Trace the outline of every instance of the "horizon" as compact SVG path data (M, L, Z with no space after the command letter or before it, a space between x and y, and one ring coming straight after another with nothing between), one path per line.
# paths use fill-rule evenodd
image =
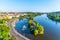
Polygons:
M60 11L60 7L59 3L60 5L60 0L0 0L0 12L8 12L6 11L11 12L55 12Z

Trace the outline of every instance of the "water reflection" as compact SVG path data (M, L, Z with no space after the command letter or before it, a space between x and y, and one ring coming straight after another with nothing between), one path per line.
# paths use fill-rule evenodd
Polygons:
M60 23L55 24L57 23L56 22L49 19L45 13L44 15L38 16L37 16L33 19L39 23L39 25L43 25L44 27L44 31L45 29L44 34L45 35L41 35L37 38L40 40L60 40ZM24 35L24 34L29 37L34 38L32 40L36 39L32 36L28 27L27 21L29 20L26 19L24 20L19 21L16 25L16 30L22 34ZM22 31L23 27L25 24L26 28L23 33Z

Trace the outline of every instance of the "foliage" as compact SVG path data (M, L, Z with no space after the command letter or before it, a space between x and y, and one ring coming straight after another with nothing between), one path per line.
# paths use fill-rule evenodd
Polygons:
M44 34L44 30L43 26L40 25L38 28L39 35L40 34Z
M37 37L39 36L37 35L44 34L44 28L41 24L40 26L39 23L33 20L34 17L42 14L38 13L30 12L25 12L27 13L27 15L21 16L18 18L21 20L25 18L29 19L28 20L28 27L30 30L31 34L32 34Z
M41 15L41 13L29 12L24 12L22 17L21 15L19 18L19 20L26 18L29 19L31 19L33 20L34 17L40 15ZM28 15L24 15L24 13L26 14Z
M7 15L5 19L3 20L9 21L11 19L10 16Z
M29 19L28 22L28 26L31 31L33 31L35 36L40 34L44 34L44 28L41 24L40 26L39 23L31 19Z
M38 30L34 30L34 35L37 36L38 34Z
M8 22L4 20L0 20L0 24L6 23Z
M48 18L54 21L59 22L60 22L60 14L47 14Z
M6 21L4 20L0 20L0 39L5 40L9 40L10 36L9 34L10 32L10 28L6 25Z
M11 40L16 40L15 36L12 35Z

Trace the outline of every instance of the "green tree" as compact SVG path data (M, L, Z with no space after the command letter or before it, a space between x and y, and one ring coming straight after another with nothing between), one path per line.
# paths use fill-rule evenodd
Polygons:
M6 25L6 21L4 20L0 20L0 39L5 40L9 40L10 36L9 38L10 34L9 36L10 31L10 27Z
M44 34L44 28L41 24L38 28L39 35L40 34Z

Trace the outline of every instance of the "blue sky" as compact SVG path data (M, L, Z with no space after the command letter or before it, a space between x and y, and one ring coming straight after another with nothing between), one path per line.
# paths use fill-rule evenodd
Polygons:
M47 12L60 11L60 0L0 0L0 12L3 11L3 12L7 11L12 12L10 11L15 12L25 12L27 11L30 12L28 11L33 12Z

